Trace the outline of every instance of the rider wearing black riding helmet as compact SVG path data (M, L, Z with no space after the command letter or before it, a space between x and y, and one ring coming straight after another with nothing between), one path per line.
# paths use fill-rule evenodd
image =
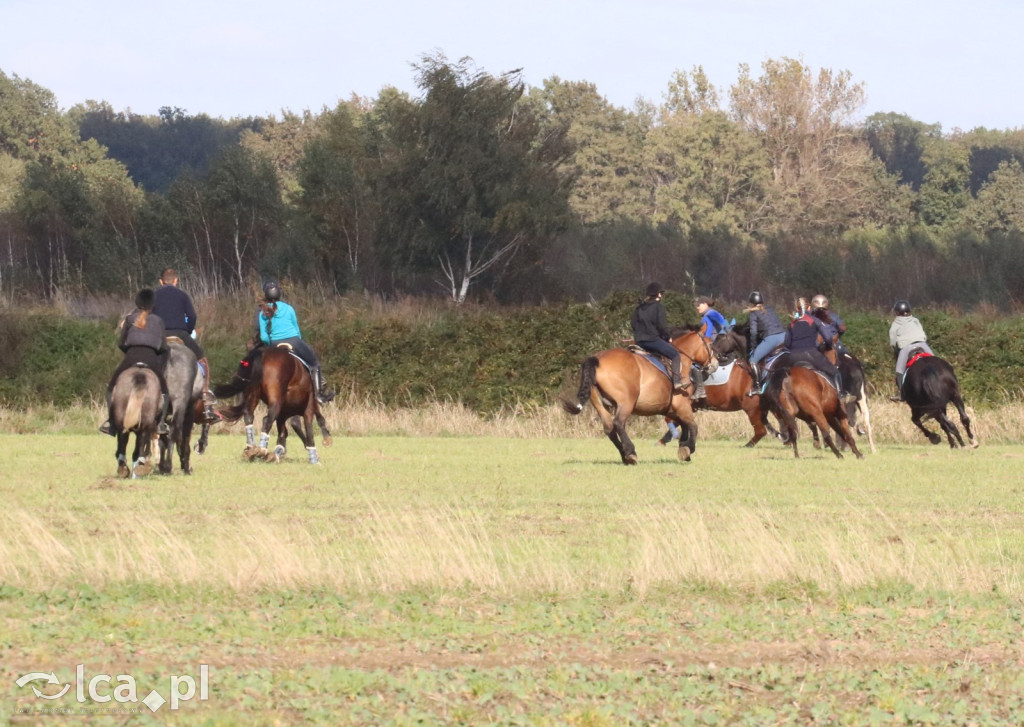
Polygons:
M673 386L674 391L683 391L684 385L681 375L681 361L679 351L670 343L665 309L661 302L664 290L658 282L651 282L646 289L644 298L640 300L631 317L631 326L633 338L636 344L648 352L663 356L669 359Z
M268 345L289 344L294 352L308 365L312 374L316 398L322 405L333 399L335 394L324 390L321 366L313 349L303 340L294 308L286 302L280 300L281 296L280 286L276 280L268 280L262 285L263 299L255 316L256 340Z
M891 325L889 333L889 341L896 357L895 374L895 381L898 395L890 397L890 401L899 402L903 401L902 384L904 374L906 370L910 349L919 348L928 353L933 353L926 341L927 337L920 321L911 314L910 302L901 298L894 303L893 310L897 314Z
M770 352L784 343L786 330L774 310L765 304L764 298L760 292L754 290L747 299L752 306L746 310L749 314L749 344L751 349L749 353L749 361L753 375L753 384L747 396L757 396L760 392L761 380L761 373L758 367L759 362Z

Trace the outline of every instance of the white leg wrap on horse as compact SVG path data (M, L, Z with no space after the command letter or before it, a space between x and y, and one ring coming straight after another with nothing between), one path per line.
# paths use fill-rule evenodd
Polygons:
M254 425L245 425L246 439L246 443L251 446L255 444L255 432Z
M307 447L308 455L310 464L317 464L319 463L317 451L315 446L313 447Z
M269 434L261 432L260 441L260 449L266 449L268 445L269 441Z

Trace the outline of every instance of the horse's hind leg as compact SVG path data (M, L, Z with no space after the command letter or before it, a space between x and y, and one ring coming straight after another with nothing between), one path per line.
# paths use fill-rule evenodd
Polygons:
M958 395L954 395L951 399L959 414L960 420L966 432L972 448L977 448L979 443L971 428L971 421L968 416L962 398Z
M912 415L912 421L924 434L928 439L931 444L935 445L941 443L941 437L937 434L927 429L922 422L922 417L925 412L914 411Z
M839 435L841 441L844 445L848 446L858 459L863 458L863 455L857 447L854 435L847 419L839 413L843 410L840 409L829 418L829 423L834 431ZM842 407L841 402L837 406Z
M946 434L948 442L951 448L963 447L964 443L962 438L958 429L949 419L944 411L940 411L935 418L941 428Z
M126 452L129 434L124 432L119 431L117 434L117 441L116 458L118 463L117 476L123 478L127 478L131 476L131 471L127 464Z

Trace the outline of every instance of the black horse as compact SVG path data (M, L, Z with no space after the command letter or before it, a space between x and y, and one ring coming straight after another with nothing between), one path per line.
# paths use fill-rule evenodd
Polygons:
M972 447L978 447L978 442L972 431L960 390L959 383L953 368L947 361L938 356L928 354L920 349L914 349L908 356L910 363L905 373L902 388L903 396L912 413L912 421L934 445L941 442L941 436L923 426L922 417L929 416L937 422L946 435L951 448L964 447L964 442L957 427L946 415L948 405L952 403L959 413L960 420L967 434Z

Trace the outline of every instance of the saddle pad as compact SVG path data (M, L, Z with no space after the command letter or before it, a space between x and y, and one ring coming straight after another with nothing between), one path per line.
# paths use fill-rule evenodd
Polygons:
M917 353L907 361L907 368L909 368L920 359L929 357L933 356L933 354L922 351Z
M715 372L705 377L704 382L705 386L714 386L727 384L736 362L734 361L724 365L720 364Z
M672 377L666 366L659 357L653 355L638 346L633 345L628 347L628 350L635 354L645 358L667 376Z

